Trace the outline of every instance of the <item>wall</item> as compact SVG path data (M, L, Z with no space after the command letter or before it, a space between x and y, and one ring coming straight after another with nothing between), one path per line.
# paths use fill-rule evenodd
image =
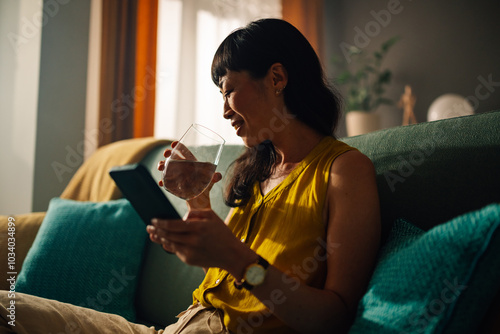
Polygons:
M33 192L35 157L35 144L38 92L38 77L40 58L41 31L40 26L37 22L37 13L41 13L42 5L42 0L1 0L0 5L0 98L2 102L0 118L0 214L9 214L30 212Z
M455 93L470 98L476 112L484 112L500 108L500 45L498 35L500 24L498 17L500 3L496 1L482 0L477 1L453 0L438 1L382 0L363 1L359 0L325 0L326 56L325 64L330 78L335 77L335 72L329 60L334 53L341 55L340 42L363 45L367 50L372 51L389 38L397 35L402 38L393 48L384 62L393 72L393 83L387 95L397 102L403 92L404 85L409 84L417 97L415 112L418 122L426 121L428 107L438 97L446 93ZM383 118L385 127L401 125L402 111L394 106L383 106L377 111ZM346 134L343 125L339 132L340 137ZM360 37L364 32L368 40Z
M48 19L42 31L42 42L40 64L40 77L35 160L36 164L33 191L33 211L45 211L50 199L61 194L70 179L83 161L84 154L85 110L89 30L90 0L44 0L44 10Z
M3 105L0 114L0 154L2 158L0 168L0 214L15 214L46 210L50 199L59 196L83 159L83 149L88 47L90 0L5 0L1 0L0 5L0 96Z
M84 160L92 155L97 148L98 140L99 107L100 87L100 77L101 49L102 19L102 12L103 0L91 0L90 9L89 40L87 79L87 87L85 123L84 148Z

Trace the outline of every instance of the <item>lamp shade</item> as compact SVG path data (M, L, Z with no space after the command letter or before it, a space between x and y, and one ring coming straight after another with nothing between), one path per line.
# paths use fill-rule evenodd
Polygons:
M455 94L446 94L439 97L435 100L433 102L429 108L427 116L427 120L431 121L462 116L470 115L474 114L474 110L470 103L463 97L459 95Z

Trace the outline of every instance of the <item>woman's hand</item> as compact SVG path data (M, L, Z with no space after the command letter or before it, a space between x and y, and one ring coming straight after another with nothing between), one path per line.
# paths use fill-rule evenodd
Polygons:
M219 182L222 178L222 176L219 172L215 172L208 187L203 193L196 197L187 201L189 211L190 210L198 210L211 209L209 193L215 183ZM181 159L196 160L196 159L187 148L183 147L179 147L177 152L179 152L177 159ZM172 150L174 148L178 145L178 141L174 141L171 145L172 149L171 149L166 149L163 154L166 159L170 157L172 153ZM165 167L165 160L163 160L158 162L157 167L158 171L163 171ZM162 188L164 184L163 180L160 180L158 183Z
M217 267L231 271L240 270L240 268L233 268L241 261L238 261L242 254L251 255L252 251L237 239L223 221L211 210L191 210L184 219L175 220L153 219L152 225L148 225L147 230L153 242L161 244L164 249L175 254L184 262L190 265L205 267Z

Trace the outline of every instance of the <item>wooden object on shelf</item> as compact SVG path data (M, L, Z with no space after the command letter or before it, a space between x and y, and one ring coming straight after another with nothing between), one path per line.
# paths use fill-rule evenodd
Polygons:
M417 124L417 121L415 115L413 111L416 101L416 97L412 92L412 88L408 85L405 86L405 91L402 95L398 105L401 109L402 107L404 111L403 117L403 121L402 125Z

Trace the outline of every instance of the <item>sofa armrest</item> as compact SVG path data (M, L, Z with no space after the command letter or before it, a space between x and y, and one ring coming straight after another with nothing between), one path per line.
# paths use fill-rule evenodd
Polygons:
M28 252L35 238L45 216L45 212L37 212L33 213L7 216L0 216L0 269L0 290L10 290L10 285L7 280L11 275L7 272L15 272L16 280ZM12 238L9 234L9 218L14 224L14 230L10 230L16 234L13 234L14 242L9 244L9 238ZM15 257L9 257L10 253L9 246L14 246ZM10 269L8 265L14 265Z

